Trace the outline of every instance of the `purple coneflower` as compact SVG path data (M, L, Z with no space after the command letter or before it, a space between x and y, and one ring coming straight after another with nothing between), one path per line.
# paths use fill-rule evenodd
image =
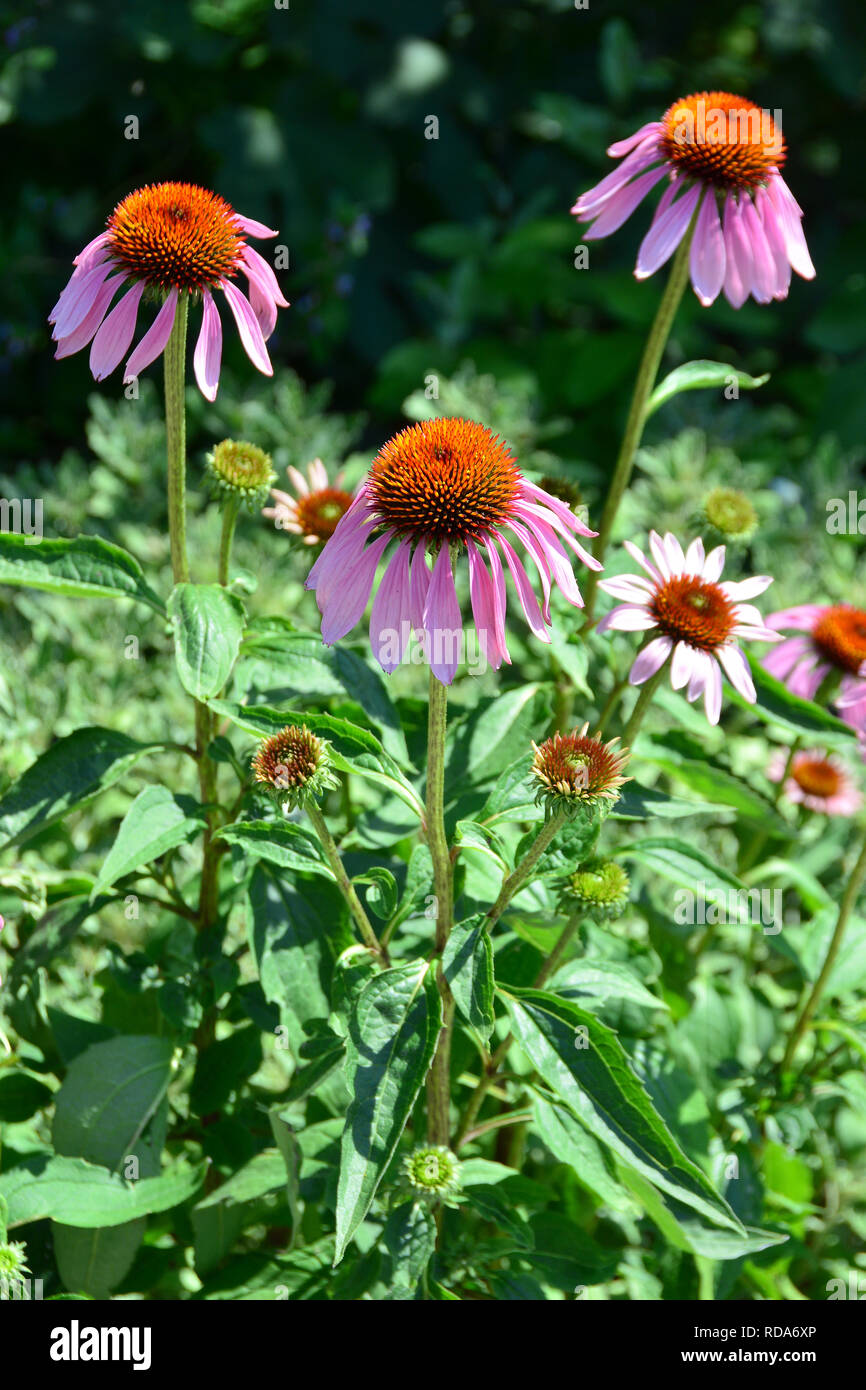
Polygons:
M789 800L810 810L830 816L850 817L858 812L863 803L863 797L840 760L820 750L803 750L795 753L784 786L784 793ZM767 774L773 782L782 782L787 766L787 758L784 750L778 750L772 757Z
M352 504L353 495L343 488L343 474L339 471L332 484L322 459L317 458L307 465L307 476L292 466L287 467L287 473L295 491L295 496L278 489L271 489L271 495L277 505L263 509L263 515L274 520L276 527L302 538L302 543L309 546L327 541L333 534L339 522Z
M581 196L572 209L580 220L592 223L584 235L587 240L605 237L618 230L656 183L667 182L650 228L639 249L635 273L637 279L647 278L669 259L695 219L689 267L694 290L702 305L710 305L722 290L732 307L740 308L750 293L759 304L787 297L792 269L808 280L815 274L801 226L802 211L779 172L786 158L785 142L769 113L741 97L722 92L699 92L675 102L660 120L647 123L629 137L610 146L607 153L623 161L597 185Z
M771 614L766 624L776 630L792 629L801 635L788 637L764 659L763 665L769 673L786 684L793 694L808 700L814 699L824 679L835 672L842 674L839 690L834 698L844 720L858 730L866 731L866 611L848 604L830 605L803 604Z
M549 641L551 583L555 583L571 604L583 606L569 550L590 568L602 568L574 537L595 535L566 505L522 476L506 443L476 422L444 417L403 429L382 447L356 497L310 572L306 586L316 590L324 642L333 644L357 625L369 600L379 562L388 548L394 546L373 603L370 624L371 646L381 666L390 674L403 660L412 631L421 632L431 671L444 685L453 682L465 633L456 591L453 564L464 552L467 557L471 606L481 652L493 668L510 661L505 635L507 566L529 627L540 640ZM543 595L540 606L514 542L520 543L536 570ZM432 570L428 567L428 551L434 558Z
M275 327L278 307L287 307L270 264L247 243L246 237L272 237L278 234L256 221L239 215L220 196L192 184L170 182L143 187L121 201L108 219L107 227L75 257L75 270L49 317L57 345L56 358L66 357L91 344L90 367L96 381L107 377L127 355L135 333L139 304L144 294L161 305L153 322L125 362L124 381L132 380L164 351L173 328L179 296L184 293L202 302L203 318L194 354L194 369L199 388L207 400L215 400L219 380L223 330L213 291L221 290L227 301L248 357L263 374L273 374L265 343ZM239 271L247 277L248 297L233 283ZM112 309L112 301L122 286L126 292Z
M624 601L599 621L597 631L614 630L641 632L659 631L637 655L629 676L631 685L641 685L657 673L671 654L671 684L675 690L685 687L690 703L703 694L706 716L713 726L719 722L722 699L722 668L735 689L752 704L756 694L748 662L736 639L777 641L779 635L766 626L758 610L746 601L759 595L773 582L771 577L755 576L744 580L719 583L725 560L725 547L720 545L706 554L701 539L693 540L684 554L680 543L670 532L663 538L653 531L648 538L653 564L633 542L624 542L626 549L645 571L645 575L628 574L599 582L601 590Z

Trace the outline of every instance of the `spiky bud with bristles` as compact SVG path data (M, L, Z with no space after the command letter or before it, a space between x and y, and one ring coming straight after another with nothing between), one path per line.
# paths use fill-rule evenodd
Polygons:
M26 1245L22 1242L0 1242L0 1289L3 1284L19 1280L31 1273L26 1261Z
M596 858L586 862L579 870L572 875L563 889L562 902L564 909L598 922L614 920L622 915L629 901L630 881L628 874L618 862L608 859Z
M546 806L549 811L564 811L571 815L588 814L606 815L620 796L620 787L629 779L621 775L628 759L628 750L616 747L618 737L606 743L598 736L588 736L589 724L585 723L582 728L565 735L557 733L540 745L533 744L534 755L530 776L536 787L536 801Z
M223 504L232 501L256 512L268 499L271 486L276 480L270 455L260 448L248 442L227 439L216 445L207 456L207 479L212 492Z
M252 761L255 782L268 786L277 802L293 808L300 806L339 784L330 766L329 746L326 741L318 738L303 726L287 726L261 743Z
M720 486L713 489L704 500L697 522L702 537L710 544L745 545L755 533L758 525L758 515L752 503L746 494L734 488Z
M445 1146L426 1145L415 1149L403 1159L402 1175L415 1198L433 1203L447 1202L454 1197L460 1188L460 1165L455 1155Z

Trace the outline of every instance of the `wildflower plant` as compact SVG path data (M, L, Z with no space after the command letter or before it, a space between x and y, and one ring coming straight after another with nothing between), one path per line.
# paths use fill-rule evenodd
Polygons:
M273 333L285 301L275 262L249 244L277 234L196 184L150 184L124 197L83 251L50 316L58 358L87 348L99 383L123 363L126 381L163 356L165 459L154 457L153 428L128 493L123 547L94 528L41 541L0 533L0 584L28 590L27 620L68 602L99 639L99 603L119 609L149 685L138 701L105 661L92 696L112 718L46 728L0 794L0 848L28 859L0 872L4 1022L0 1098L21 1125L0 1170L0 1272L25 1270L23 1250L5 1231L31 1225L52 1293L106 1297L360 1300L559 1300L590 1283L601 1301L635 1287L764 1300L796 1297L823 1148L796 1170L796 1201L783 1193L789 1135L842 1096L861 1112L862 1027L851 990L863 982L863 752L866 741L866 611L860 591L834 603L805 569L795 605L768 615L765 594L778 575L750 572L763 512L702 454L695 469L696 533L676 534L660 509L621 508L647 419L681 394L754 379L725 363L684 362L657 378L686 281L703 304L779 301L813 273L778 125L745 100L715 91L687 97L609 149L621 163L575 205L591 239L611 235L656 185L662 197L637 259L640 281L674 260L641 356L617 458L605 460L603 497L588 474L471 416L474 401L497 411L493 378L459 375L440 414L414 391L405 428L371 423L366 453L342 464L342 426L285 439L297 400ZM221 303L227 304L249 361L282 393L282 418L254 405L213 404L221 372ZM707 915L720 894L777 891L798 899L780 942L758 923ZM158 488L159 531L151 547L139 540L146 482ZM730 1151L748 1176L747 1197L718 1174ZM195 344L186 343L189 312L202 317ZM134 348L139 310L153 317Z

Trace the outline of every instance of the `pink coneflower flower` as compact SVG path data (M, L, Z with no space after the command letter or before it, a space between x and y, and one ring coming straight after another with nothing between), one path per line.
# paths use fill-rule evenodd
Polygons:
M201 393L211 402L217 394L222 348L222 326L213 291L220 290L226 298L248 357L263 374L273 375L265 343L275 327L278 307L287 307L271 266L247 242L246 237L272 237L278 233L237 213L219 196L192 184L171 182L147 186L123 198L108 219L106 228L75 257L75 270L49 317L57 344L56 359L68 356L91 343L90 368L96 381L109 376L126 356L135 334L138 308L143 296L161 305L154 320L126 361L124 381L131 381L163 352L170 337L180 294L202 302L202 322L194 354L194 371ZM233 283L239 271L247 277L248 297ZM112 309L112 300L122 287L126 292Z
M332 536L339 522L352 504L353 495L342 487L343 473L339 471L332 484L322 460L317 458L307 465L307 477L291 465L286 471L295 490L295 497L279 489L270 489L277 506L263 508L263 515L274 520L276 527L300 537L304 545L312 545L326 541Z
M481 653L495 669L510 660L505 637L506 583L500 548L530 629L543 641L549 641L551 582L577 607L583 603L572 569L571 551L593 570L602 567L573 537L596 535L560 500L523 478L506 443L477 422L448 418L430 420L403 430L382 446L359 492L308 576L307 587L316 590L324 642L334 644L358 623L369 600L378 564L390 545L394 547L373 604L370 623L371 646L381 666L390 674L403 660L412 630L422 633L427 661L436 677L446 685L453 680L465 636L455 585L453 563L465 552L468 564L471 607ZM537 572L542 592L541 606L513 541L521 544ZM427 562L428 550L435 557L431 572Z
M825 606L812 604L804 604L774 613L767 618L767 625L777 630L793 629L803 635L788 637L764 659L763 665L769 673L786 684L793 694L808 700L814 699L824 679L835 671L841 674L841 682L835 702L844 720L859 730L866 730L866 611L847 604Z
M771 577L756 576L740 581L719 583L725 559L725 546L718 546L705 555L703 541L694 539L684 553L678 540L669 532L663 539L653 530L648 540L654 564L630 541L623 542L630 555L641 565L647 576L631 574L600 581L599 588L623 601L600 621L596 630L660 631L637 655L629 676L631 685L640 685L657 673L672 653L671 684L675 690L685 687L690 703L702 694L707 717L713 726L719 722L722 698L722 668L735 689L752 704L756 694L748 662L736 639L778 641L778 635L766 626L757 608L746 601L762 593L773 582Z
M651 226L640 247L635 272L637 279L647 278L669 259L696 218L690 252L690 278L701 304L710 305L722 290L732 307L740 308L750 293L759 304L787 297L792 269L808 280L815 274L801 227L802 212L779 172L787 155L781 132L767 112L742 98L725 92L701 92L676 101L659 121L648 122L631 136L610 146L607 153L623 162L575 203L572 212L592 225L583 234L587 240L605 237L619 229L654 185L667 180Z
M820 750L805 750L795 753L783 790L789 800L821 814L849 817L857 813L863 803L863 797L840 760ZM768 770L770 781L781 782L785 774L788 758L783 750L778 750L772 757Z

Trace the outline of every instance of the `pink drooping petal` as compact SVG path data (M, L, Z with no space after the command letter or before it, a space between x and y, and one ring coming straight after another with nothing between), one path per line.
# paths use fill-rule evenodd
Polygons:
M467 551L469 566L470 597L475 625L482 653L490 666L497 671L504 660L509 660L507 651L499 645L497 630L494 589L491 577L475 544L467 540Z
M215 400L219 382L222 345L222 330L220 317L216 304L210 291L205 289L202 296L203 317L194 353L193 363L196 381L203 396L210 401Z
M814 626L825 610L822 605L812 604L799 604L786 609L777 611L766 618L767 626L778 629L792 628L811 632Z
M609 156L616 158L626 155L637 145L642 142L650 135L658 136L663 128L659 121L652 121L645 124L631 135L610 145L606 151Z
M462 618L457 598L448 544L442 543L431 574L424 619L426 638L425 646L431 671L445 686L452 683L460 660L463 631Z
M810 256L801 225L802 213L780 174L776 173L770 176L767 183L767 192L777 211L788 258L793 269L802 277L808 279L814 278L816 272Z
M347 634L360 620L367 606L379 561L392 536L393 532L388 532L366 547L351 570L343 573L339 584L329 587L322 611L321 636L326 645L331 645ZM317 592L317 598L321 599L321 588Z
M249 277L259 280L265 293L272 299L277 306L284 308L290 307L288 301L284 298L274 271L270 265L255 248L247 245L241 254L241 260L245 267Z
M276 236L279 232L269 228L262 223L255 220L238 214L234 214L236 223L242 231L248 235L260 238L270 238Z
M103 283L115 267L111 261L105 261L89 269L76 280L71 280L52 311L48 321L54 324L53 336L55 340L68 336L78 328L89 312L98 295Z
M263 339L267 341L273 333L277 320L277 307L269 295L265 294L258 282L251 278L249 282L249 300L262 334Z
M512 527L521 538L533 557L541 575L544 594L543 609L546 621L550 622L549 601L550 591L546 576L550 574L564 596L574 606L583 607L583 600L573 573L572 563L552 527L538 517L519 512L523 519L523 523L511 522Z
M539 541L538 537L533 533L528 523L524 525L512 517L508 524L510 528L521 542L534 563L542 588L542 602L541 607L545 622L549 625L551 620L550 607L550 577L552 570L551 561L557 558L552 548ZM560 547L561 559L565 561L565 568L571 576L572 587L576 588L573 575L564 553Z
M784 641L771 652L764 657L763 662L764 669L777 679L784 680L801 658L811 649L809 639L805 637L793 637Z
M92 343L89 361L92 374L97 381L102 380L114 370L127 352L135 331L138 307L145 286L142 280L131 288L105 318L97 332Z
M575 514L565 501L549 493L524 478L522 484L523 495L530 500L543 508L547 508L555 512L566 525L577 534L587 538L594 538L598 533L592 529Z
M398 546L383 575L373 602L370 618L370 640L373 654L387 674L391 674L403 661L411 630L409 615L409 595L411 542L404 539Z
M513 512L542 535L550 536L552 531L557 531L567 546L575 553L588 568L598 571L602 570L602 564L576 541L572 533L573 528L565 521L560 512L550 508L541 507L532 502L522 500L514 504Z
M92 239L73 259L73 264L80 268L87 266L96 261L98 252L108 245L110 237L109 232L102 232Z
M684 193L656 216L639 249L635 271L635 277L640 280L648 277L669 259L687 231L701 192L700 186L696 185Z
M693 702L704 692L709 675L710 659L707 653L702 650L694 648L693 655L692 672L686 692L686 697L689 702Z
M613 233L625 222L647 194L668 172L665 165L643 173L616 193L606 201L600 214L583 233L584 240L600 239Z
M369 514L369 500L366 487L362 485L355 499L339 521L334 531L308 574L304 584L305 589L316 589L329 570L339 566L347 549L356 547L358 543L365 544L372 518Z
M424 632L424 618L430 581L430 572L426 558L426 547L422 539L416 546L411 565L409 600L409 615L412 628L417 635Z
M714 726L718 724L721 712L722 698L722 680L721 667L711 654L704 653L708 667L706 681L704 689L704 702L705 710L709 723Z
M332 594L343 586L347 575L351 577L358 566L363 564L371 532L368 518L362 517L353 530L342 535L338 544L334 543L337 533L330 539L307 579L307 587L315 587L317 602L320 612L324 612L330 601Z
M638 685L643 683L656 673L663 665L670 654L673 644L672 639L668 636L664 635L652 639L638 654L629 673L629 684Z
M714 302L721 290L724 281L726 262L724 239L715 192L711 187L707 191L700 208L690 250L690 278L696 294L701 304L706 307Z
M742 650L735 644L725 643L716 649L716 656L721 663L732 685L747 700L751 703L755 703L757 697L749 664Z
M657 626L656 620L646 606L626 604L617 606L601 619L597 626L597 632L602 633L609 630L628 631L647 631Z
M608 200L649 164L658 159L657 142L650 140L640 143L619 166L608 174L595 186L580 196L570 211L582 220L586 220L598 214Z
M292 465L288 465L287 470L287 474L299 497L304 497L310 494L310 486L308 481L300 471Z
M671 684L674 690L678 690L686 686L692 676L695 663L694 659L695 649L686 642L678 641L674 648L671 666Z
M777 212L765 189L760 187L755 194L755 201L770 251L774 261L776 276L773 297L778 300L784 299L788 294L791 278L791 267L786 250L784 237Z
M59 339L55 359L62 359L80 350L90 342L100 325L118 288L126 281L126 272L122 272L104 282L96 299L86 317L72 333Z
M744 229L749 241L752 255L752 274L751 289L753 297L760 303L768 303L772 300L777 284L777 276L775 262L759 215L751 198L745 195L741 206Z
M505 634L506 596L505 580L500 557L493 538L484 537L484 543L490 562L494 596L494 626L497 644L505 654L503 659L511 665L511 658L508 652Z
M178 293L178 289L172 289L158 313L152 325L128 359L124 374L124 383L134 379L162 353L170 337L174 324Z
M748 297L752 281L752 257L739 206L733 193L729 192L726 199L724 217L724 231L726 262L724 285L725 296L733 308L740 308Z
M662 537L655 530L649 532L649 545L652 556L659 573L664 580L669 580L674 572L671 567Z
M261 373L270 376L274 373L257 318L248 300L231 281L223 280L218 283L225 294L235 320L241 340L247 355Z
M532 586L520 561L513 548L501 533L498 538L505 554L506 560L513 579L524 614L531 629L538 639L549 644L550 636Z

